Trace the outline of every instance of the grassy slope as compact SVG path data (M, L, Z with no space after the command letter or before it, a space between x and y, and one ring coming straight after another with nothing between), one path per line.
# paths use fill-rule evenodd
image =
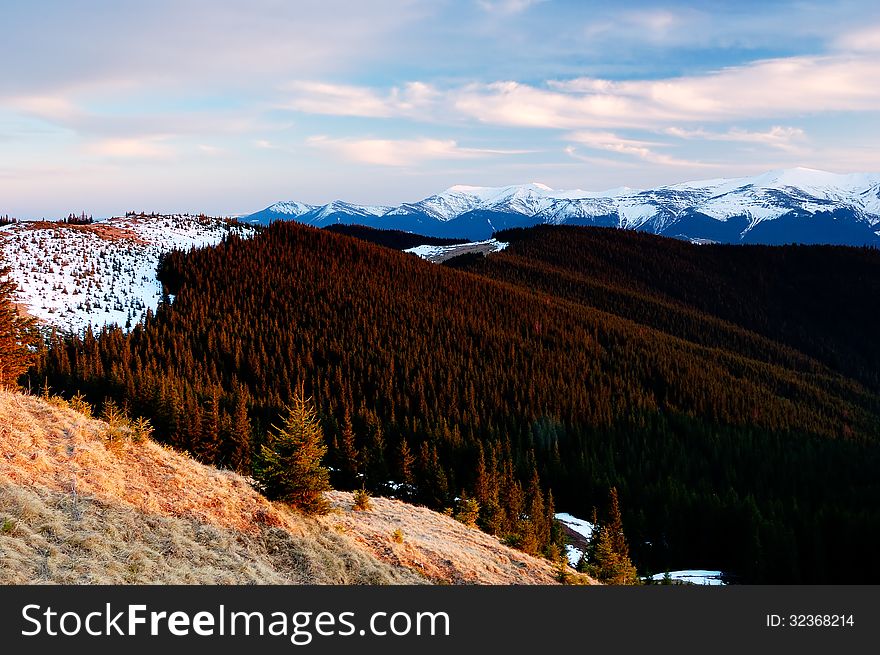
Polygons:
M439 514L386 499L375 499L372 512L353 512L351 494L332 491L333 513L317 519L304 517L255 493L243 477L199 464L184 455L152 442L107 441L108 424L85 417L63 404L0 390L0 583L105 583L278 584L301 583L407 584L431 582L521 584L554 582L550 564L506 547L493 538ZM396 544L391 533L400 527L404 540Z

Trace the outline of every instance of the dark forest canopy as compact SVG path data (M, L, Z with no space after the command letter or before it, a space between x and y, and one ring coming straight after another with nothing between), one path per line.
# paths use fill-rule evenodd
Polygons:
M880 399L868 333L877 327L875 303L880 271L878 252L846 248L776 248L706 247L630 232L584 228L541 228L502 235L512 243L504 252L463 263L465 272L325 231L278 221L251 241L231 237L215 248L168 255L159 274L173 300L127 335L117 329L53 344L32 376L66 392L83 391L95 402L109 396L154 421L157 433L206 460L246 471L252 452L301 381L316 402L330 445L328 457L338 487L384 489L391 480L405 497L442 509L464 494L479 501L481 526L537 553L555 539L548 515L554 505L584 516L603 503L610 486L618 489L634 562L645 572L700 567L727 569L749 582L859 582L880 580L880 566L873 555L880 533Z
M398 250L410 249L420 245L442 246L465 243L466 239L459 239L432 237L396 230L382 230L361 225L340 223L328 226L323 229L334 233L348 235L366 241Z

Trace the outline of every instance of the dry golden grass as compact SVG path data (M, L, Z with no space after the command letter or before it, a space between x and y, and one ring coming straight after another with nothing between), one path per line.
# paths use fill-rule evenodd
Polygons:
M108 223L84 224L86 225L60 223L48 221L34 221L18 224L25 230L54 230L60 233L65 230L83 232L90 232L103 240L112 242L127 241L139 244L144 244L148 243L135 232L124 227Z
M551 565L501 545L497 540L435 512L376 497L371 512L352 512L352 494L333 492L328 495L336 510L324 518L309 518L258 495L242 476L208 467L154 442L107 441L108 425L75 412L67 404L0 390L0 583L118 583L265 584L316 583L320 584L513 583L553 583ZM392 534L398 528L405 534L403 543L395 543Z
M521 551L500 544L496 538L439 513L391 499L377 497L371 498L371 511L355 511L353 495L347 492L333 491L328 496L334 511L318 520L338 531L350 535L382 560L397 566L418 571L436 582L456 584L557 584L557 578L552 564L546 560L530 556ZM579 583L592 583L586 576L572 572L572 578L577 578ZM398 529L402 535L401 542L394 536Z

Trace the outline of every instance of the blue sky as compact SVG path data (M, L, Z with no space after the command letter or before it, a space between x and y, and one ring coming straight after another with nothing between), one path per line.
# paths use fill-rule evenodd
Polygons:
M23 217L57 216L85 210L101 217L134 209L228 214L254 211L283 198L321 204L335 198L384 205L416 200L455 184L496 185L538 181L556 188L604 189L619 186L645 187L694 179L755 174L772 168L806 166L839 172L880 171L880 13L875 2L569 2L565 0L374 0L370 2L257 0L25 2L5 0L0 6L0 61L0 212Z

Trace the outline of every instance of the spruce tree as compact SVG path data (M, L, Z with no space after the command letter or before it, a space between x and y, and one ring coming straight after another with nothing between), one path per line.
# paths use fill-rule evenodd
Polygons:
M248 413L246 390L240 386L236 391L234 408L228 443L229 452L228 461L230 468L241 473L249 473L251 468L251 450L252 428Z
M321 463L327 449L321 427L311 398L305 398L302 386L290 405L286 407L286 417L282 426L273 426L260 450L260 455L254 470L258 487L267 498L284 501L306 513L326 513L330 507L322 494L330 489L329 472Z
M344 485L349 488L353 488L360 483L359 475L361 471L361 456L357 448L354 432L349 411L346 409L342 422L342 429L341 440L339 444L339 453L341 480Z
M629 557L628 545L624 535L616 487L611 487L609 494L609 505L608 520L600 527L594 555L594 573L599 580L607 584L620 585L627 585L640 584L637 572Z
M407 500L415 494L415 478L414 469L416 462L416 458L409 447L405 437L400 440L397 459L398 470L397 471L399 480L401 484L400 495Z
M31 355L31 347L37 343L37 336L34 321L21 315L13 303L13 295L16 289L15 283L10 279L11 269L7 266L0 266L0 388L15 385L20 375L24 373L30 363Z

